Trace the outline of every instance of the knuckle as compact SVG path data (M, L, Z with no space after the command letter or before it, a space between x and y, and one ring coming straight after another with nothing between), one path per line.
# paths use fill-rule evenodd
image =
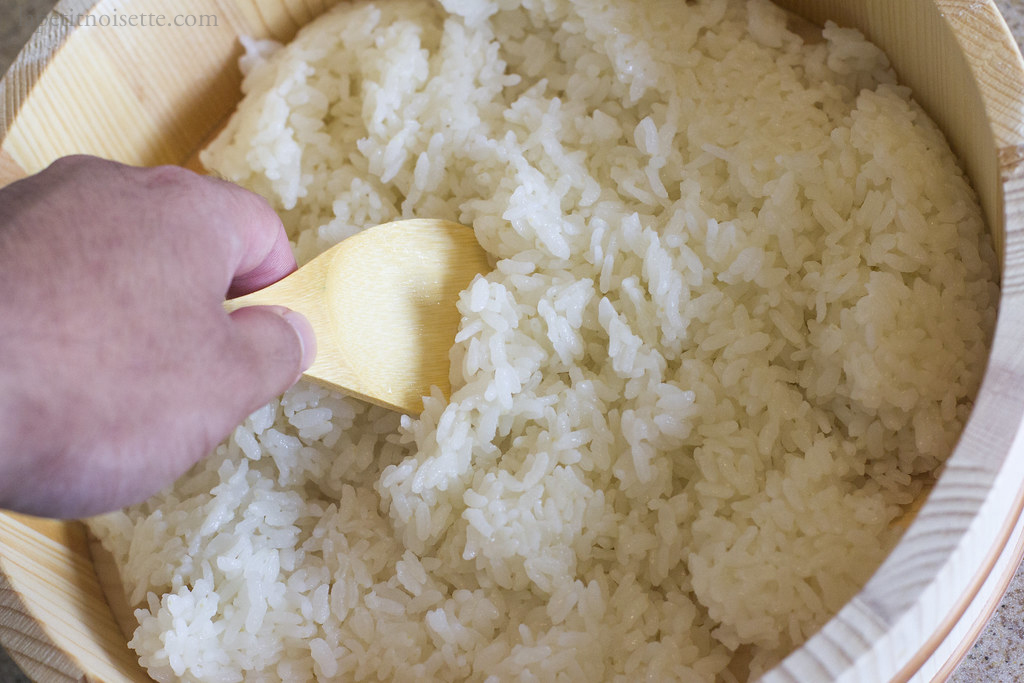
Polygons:
M188 186L194 184L199 177L194 173L182 167L173 165L162 165L140 169L142 182L146 187L161 189L176 186Z

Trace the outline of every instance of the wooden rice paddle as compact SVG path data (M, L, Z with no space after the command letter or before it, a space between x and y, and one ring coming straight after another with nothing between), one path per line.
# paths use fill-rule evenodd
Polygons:
M256 292L224 302L228 311L251 305L284 305L303 314L311 321L318 342L317 359L304 376L379 405L405 413L418 414L422 411L422 399L434 385L449 395L449 354L460 318L456 306L457 296L477 274L490 271L489 259L470 228L449 221L412 219L383 224L364 231L339 243L284 279Z

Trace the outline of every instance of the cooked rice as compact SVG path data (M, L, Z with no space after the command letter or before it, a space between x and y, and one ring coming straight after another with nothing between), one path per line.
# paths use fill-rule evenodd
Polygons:
M228 127L202 156L207 167L266 196L282 214L301 263L364 227L403 217L438 217L471 224L498 266L461 295L462 326L452 351L452 399L431 396L420 419L404 418L303 382L248 418L210 458L152 501L92 523L119 563L140 623L130 644L156 680L735 680L764 671L812 634L856 592L895 542L900 518L953 448L982 375L997 297L996 262L974 195L942 136L895 78L884 55L855 31L828 24L817 42L788 32L785 14L764 0L614 2L441 0L344 3L302 31L290 45L247 42L245 98Z

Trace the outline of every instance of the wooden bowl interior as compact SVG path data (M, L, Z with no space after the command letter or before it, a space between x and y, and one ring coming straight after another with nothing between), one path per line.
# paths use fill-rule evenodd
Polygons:
M215 16L217 25L187 28L79 29L51 25L36 34L0 87L0 185L39 170L66 153L89 153L141 165L171 163L195 166L195 154L230 114L239 98L238 35L288 40L299 27L335 3L331 0L195 0L186 3L164 0L100 1L94 10L173 15ZM1014 42L989 2L860 0L779 0L779 4L821 25L827 18L858 27L887 51L900 76L948 135L976 186L999 252L1006 254L1007 187L1015 187L1021 146L1021 67ZM62 523L0 513L0 638L21 666L36 679L79 680L83 675L107 681L149 681L129 650L101 591L83 527L77 523ZM950 29L950 14L955 9L958 31Z

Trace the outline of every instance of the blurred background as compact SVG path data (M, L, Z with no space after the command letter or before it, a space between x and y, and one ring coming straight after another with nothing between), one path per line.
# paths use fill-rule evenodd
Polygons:
M47 12L56 4L54 0L0 0L0 73L5 72L33 31L39 24Z
M983 681L1024 681L1024 571L1018 570L1001 604L977 642L964 659L951 680L955 683L975 683ZM45 16L57 3L53 0L0 0L0 74L4 73ZM1024 0L994 0L1020 44L1024 43ZM0 647L0 683L28 683L28 680L4 650Z

